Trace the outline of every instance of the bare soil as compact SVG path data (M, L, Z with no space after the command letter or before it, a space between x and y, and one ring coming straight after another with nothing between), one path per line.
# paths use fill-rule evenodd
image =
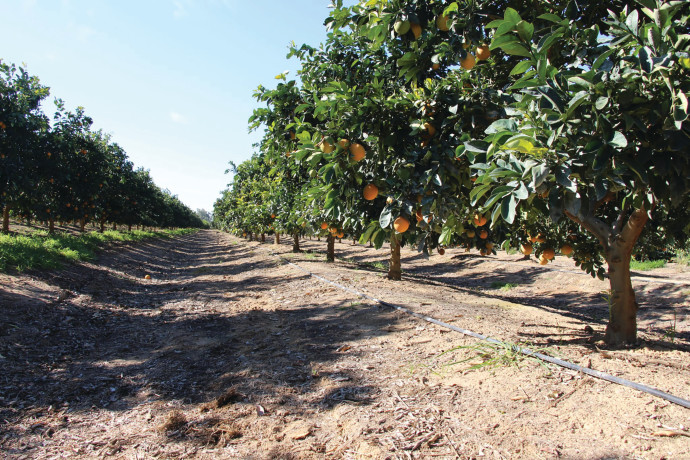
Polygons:
M662 399L579 373L493 349L473 339L380 305L312 277L285 260L349 288L472 331L515 344L523 344L570 361L690 399L690 273L679 265L637 274L634 283L638 294L640 347L624 350L605 350L601 341L607 317L606 284L581 272L565 257L544 268L515 254L485 257L453 250L428 259L403 247L403 282L385 279L386 248L378 251L348 242L336 243L337 263L325 263L325 241L302 240L304 253L292 254L290 237L281 244L247 242L219 232L203 231L175 239L113 246L103 251L95 262L71 265L59 271L0 275L0 455L10 459L56 458L411 459L431 458L602 459L690 459L690 410Z

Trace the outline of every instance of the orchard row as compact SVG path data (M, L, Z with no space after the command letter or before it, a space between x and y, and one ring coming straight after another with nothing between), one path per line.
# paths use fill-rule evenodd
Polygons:
M67 111L60 100L56 100L56 111L51 123L41 109L41 103L49 96L49 88L42 85L37 77L29 75L26 70L0 61L0 206L3 211L3 232L9 232L10 216L28 221L37 220L46 222L51 233L59 222L79 222L82 232L88 222L98 223L102 231L106 223L114 224L165 227L199 227L204 223L176 197L156 186L146 170L134 168L123 149L102 132L91 130L92 120L81 107L72 112Z
M610 319L605 340L612 345L635 344L637 305L630 278L631 254L649 255L684 245L688 235L688 192L690 188L690 129L687 94L690 90L690 2L652 0L507 2L492 0L457 2L434 0L364 1L346 8L339 0L325 23L331 30L325 43L318 47L293 45L289 52L302 63L296 81L282 74L275 89L259 86L254 96L267 105L253 112L250 127L265 130L258 153L234 169L233 184L215 204L215 224L238 234L269 232L324 234L331 247L334 236L345 235L380 246L387 240L391 246L390 279L400 279L399 246L411 244L428 255L457 244L486 253L514 246L546 263L559 253L570 256L589 274L610 279Z

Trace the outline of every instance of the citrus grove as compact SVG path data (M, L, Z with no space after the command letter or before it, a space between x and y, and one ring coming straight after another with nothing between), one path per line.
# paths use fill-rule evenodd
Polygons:
M146 170L134 168L123 149L104 132L91 130L92 120L81 107L72 112L66 110L62 101L57 99L54 118L51 123L41 108L41 102L49 96L49 89L24 69L0 61L0 207L3 211L2 232L10 232L10 218L23 219L28 224L35 220L45 223L52 234L57 223L76 222L83 232L87 223L97 224L102 233L106 225L126 225L130 231L133 225L152 227L203 227L201 219L175 196L157 187Z
M513 247L545 266L558 255L570 257L590 275L610 278L610 315L605 341L612 346L636 342L637 303L630 279L630 256L685 244L688 233L687 207L690 184L690 130L687 95L690 90L690 4L682 1L618 0L611 2L542 1L528 2L481 0L462 2L423 0L367 1L348 7L338 0L325 23L331 32L321 46L293 45L288 53L302 64L296 81L279 74L275 90L259 86L254 96L264 105L250 117L250 129L263 129L263 137L255 156L235 168L233 182L215 204L215 225L242 236L288 233L298 251L300 235L326 237L329 261L334 259L333 240L345 237L378 247L390 242L389 278L401 279L400 247L410 245L427 255L455 246L478 250L482 256Z

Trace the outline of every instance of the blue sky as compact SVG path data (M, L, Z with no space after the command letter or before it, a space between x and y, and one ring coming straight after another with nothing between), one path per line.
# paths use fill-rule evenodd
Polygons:
M0 58L7 62L26 65L30 72L51 88L50 100L44 104L44 111L52 117L54 97L62 98L70 110L81 105L94 120L94 129L102 129L124 148L135 166L149 169L158 186L168 189L193 209L202 208L209 210L230 179L224 172L231 160L239 164L253 153L252 144L260 140L260 133L248 133L247 120L258 103L251 97L257 85L276 86L275 75L290 69L290 77L296 77L297 61L285 59L290 42L317 45L325 40L327 32L323 23L329 12L327 0L34 0L0 0Z

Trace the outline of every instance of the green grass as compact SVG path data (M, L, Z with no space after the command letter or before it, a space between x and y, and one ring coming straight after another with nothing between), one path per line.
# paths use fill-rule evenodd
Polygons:
M39 231L26 235L0 235L0 272L6 272L10 270L22 271L34 269L53 269L58 268L65 262L93 259L99 247L111 242L134 242L152 238L170 238L175 236L189 233L195 230L181 229L180 230L142 231L123 232L110 230L103 233L91 232L76 236L64 233L49 234L45 231Z
M674 262L681 265L690 266L690 249L688 250L678 250L675 257Z
M504 291L508 291L513 288L518 286L518 284L516 283L509 283L497 281L495 281L491 283L491 289L500 289Z
M630 265L630 270L642 271L646 271L658 268L663 268L666 264L666 260L655 260L641 261L631 260Z

